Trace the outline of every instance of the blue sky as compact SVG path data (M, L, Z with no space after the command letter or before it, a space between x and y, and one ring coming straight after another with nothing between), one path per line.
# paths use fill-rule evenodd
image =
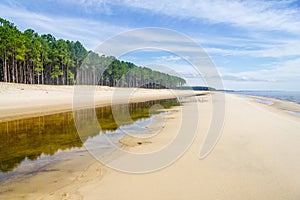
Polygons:
M50 33L57 38L81 41L87 49L94 49L107 39L115 36L122 32L138 28L155 27L171 29L190 38L203 48L212 60L220 74L225 89L251 89L274 90L300 90L300 2L289 0L270 0L266 1L256 0L243 1L237 0L224 0L196 1L190 0L177 2L169 0L160 1L156 0L147 1L131 0L117 0L113 1L105 0L32 0L17 1L11 0L0 0L1 17L9 20L22 30L32 28L41 34ZM166 69L182 76L187 79L189 85L204 84L203 80L189 65L186 61L171 52L157 51L141 51L139 52L132 52L122 56L121 59L130 61L139 65L148 66L158 69Z

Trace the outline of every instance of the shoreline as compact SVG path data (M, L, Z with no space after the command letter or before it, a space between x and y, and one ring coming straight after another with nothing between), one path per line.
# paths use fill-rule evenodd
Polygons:
M97 107L102 107L114 104L131 103L180 97L188 96L198 94L206 94L209 92L195 91L186 91L162 89L125 88L114 88L106 86L78 86L79 87L85 87L89 90L95 89L94 96L94 103L96 104L91 105L89 100L79 95L78 97L81 102L73 108L74 89L76 86L33 85L8 83L7 83L0 82L0 123L3 122L26 118L61 113L71 111L74 109L83 109ZM116 100L114 95L118 95Z
M300 113L300 104L296 103L296 102L284 100L273 98L259 96L249 95L244 95L236 94L234 95L245 97L249 99L254 102L258 103L264 106L268 109L272 109L276 111L281 111L286 114L291 115L295 117L300 117L299 115Z

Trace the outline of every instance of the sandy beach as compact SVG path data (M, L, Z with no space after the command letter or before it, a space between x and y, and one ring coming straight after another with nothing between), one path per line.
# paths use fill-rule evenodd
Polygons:
M204 94L208 92L175 91L164 89L157 89L155 90L138 88L115 88L104 86L60 86L17 84L0 82L0 122L24 118L56 113L70 111L73 109L72 104L74 99L82 101L76 104L76 109L85 108L90 99L85 96L80 96L82 92L93 92L93 97L95 102L95 106L99 107L112 104L113 103L120 103L139 102L149 100L172 98L191 95L195 93ZM77 93L77 96L73 95Z
M226 94L226 108L225 119L220 139L212 152L205 159L199 159L200 149L210 125L213 111L211 97L212 93L205 96L200 96L187 101L181 106L171 108L167 114L158 117L159 123L153 124L149 127L149 131L155 131L155 136L144 139L127 136L120 141L123 145L123 149L127 152L145 154L157 151L170 143L176 136L182 122L183 112L183 106L192 117L196 105L200 118L196 136L187 151L175 162L169 166L151 173L135 174L120 172L107 167L96 160L86 151L81 152L65 162L51 165L45 172L36 173L17 182L8 182L4 185L0 185L0 199L136 199L171 199L218 199L222 200L245 199L300 199L300 134L300 118L285 111L287 107L297 111L299 105L281 101L270 106L257 102L250 98L245 98L231 94ZM66 86L59 86L61 90L51 90L51 86L20 86L16 88L8 84L1 84L0 103L1 107L0 118L2 120L35 115L46 112L48 113L71 109L72 90ZM133 100L145 100L151 98L171 97L171 94L165 94L165 90L152 91L141 89L135 93ZM104 87L98 89L98 96L106 96L106 101L97 100L99 104L109 103L113 89ZM119 159L131 162L126 152L124 155L111 155L112 162ZM58 94L61 100L53 102L50 97L57 98ZM40 105L39 112L36 112L36 105ZM29 87L34 87L28 93Z

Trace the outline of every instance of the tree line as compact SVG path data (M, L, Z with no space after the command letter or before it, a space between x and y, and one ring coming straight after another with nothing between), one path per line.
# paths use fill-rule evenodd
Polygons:
M152 70L146 67L140 67L130 62L121 61L112 56L100 55L92 51L88 51L79 41L74 42L69 40L57 39L50 34L44 34L40 35L32 29L28 29L22 32L12 23L4 19L0 18L0 81L7 82L30 84L73 85L74 84L99 85L124 87L167 88L173 88L181 86L185 84L185 80L179 77Z

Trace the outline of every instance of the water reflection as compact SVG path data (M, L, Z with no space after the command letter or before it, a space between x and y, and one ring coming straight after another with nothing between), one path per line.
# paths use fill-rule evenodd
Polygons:
M130 124L140 119L150 117L154 112L159 112L157 109L149 113L149 109L153 109L153 105L159 104L166 108L179 104L176 99L169 99L167 100L150 101L139 103L134 103L127 105L116 105L112 107L110 106L93 109L88 109L77 111L75 112L75 116L84 122L84 131L81 131L81 137L79 137L74 122L74 116L73 112L69 112L18 120L0 123L0 170L4 173L11 171L21 164L24 159L37 160L42 154L47 155L53 155L59 150L64 150L76 147L82 147L84 142L89 138L97 135L100 133L112 133L121 126ZM92 125L95 114L101 128ZM116 112L118 113L118 120L113 119ZM87 126L90 122L91 126ZM127 115L128 111L130 115Z

